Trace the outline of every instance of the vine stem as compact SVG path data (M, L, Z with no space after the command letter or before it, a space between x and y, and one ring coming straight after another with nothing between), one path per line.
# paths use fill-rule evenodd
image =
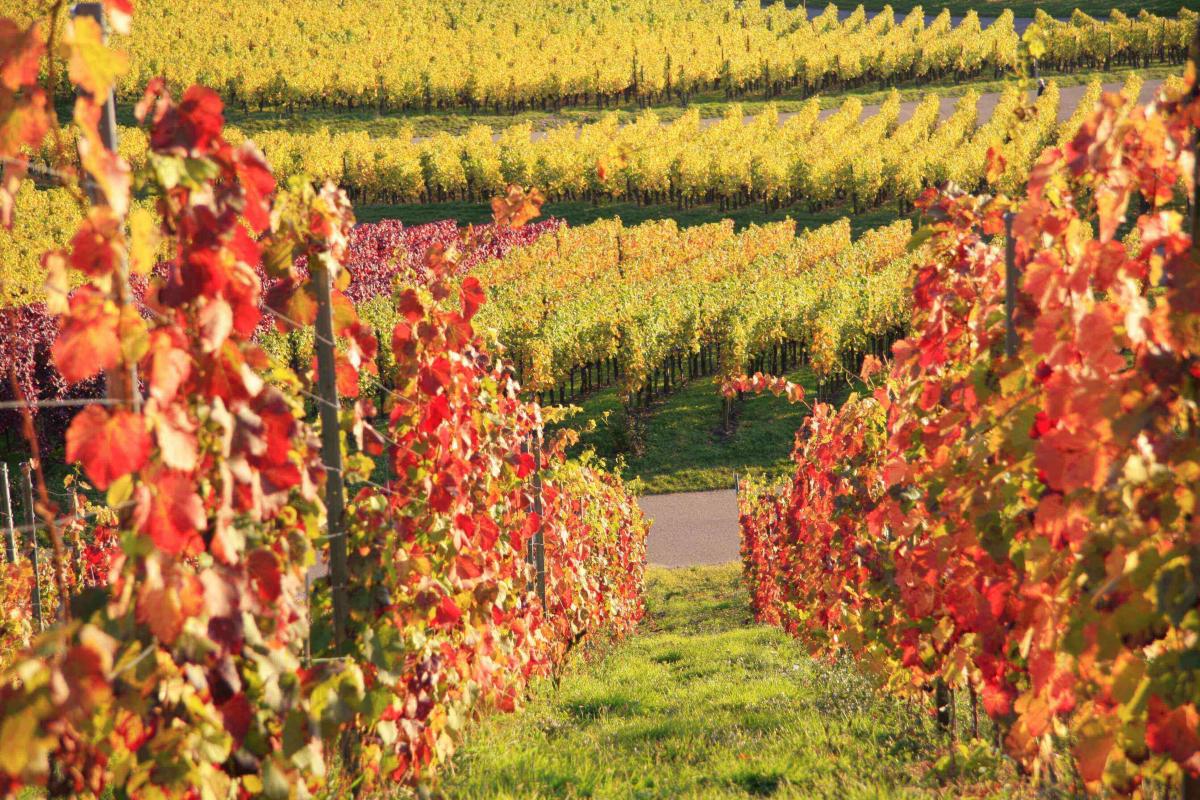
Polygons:
M1200 238L1200 129L1193 127L1192 138L1193 168L1193 179L1190 227L1191 231L1193 260L1200 263L1200 247L1197 242ZM1198 21L1192 40L1189 57L1193 67L1193 71L1200 71L1200 21ZM1200 100L1200 75L1194 75L1195 82L1189 93L1189 101L1194 103Z

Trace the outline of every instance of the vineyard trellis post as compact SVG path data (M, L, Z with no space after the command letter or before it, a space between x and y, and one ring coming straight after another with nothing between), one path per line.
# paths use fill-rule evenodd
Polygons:
M106 376L106 394L112 400L128 400L135 411L139 410L141 402L137 366L135 362L126 366L128 386L123 386L123 380L113 380L112 373ZM103 146L114 154L118 151L118 138L115 107L115 89L110 89L102 107L98 130ZM94 21L101 31L102 41L107 43L108 29L105 19L103 2L82 2L74 5L71 10L72 18L88 18ZM96 181L89 179L84 183L91 205L107 205L107 199ZM114 284L113 295L123 302L128 301L130 295L126 265L122 264L122 277L118 284Z
M938 727L944 732L952 735L953 717L953 696L951 691L943 678L939 676L934 681L934 699L936 716Z
M1008 212L1004 215L1005 233L1005 352L1007 357L1011 358L1016 355L1018 343L1014 320L1017 278L1015 260L1015 240L1013 236L1013 224L1014 216L1013 212Z
M544 524L541 518L543 511L541 464L542 456L542 431L540 427L534 432L533 439L534 471L533 476L533 511L538 517L538 526L528 545L527 560L535 570L537 591L544 615L546 612L546 590L544 548Z
M34 500L32 476L32 462L24 462L22 466L22 471L24 502L30 532L31 546L31 560L33 571L32 598L32 611L39 631L44 630L42 600L40 582L40 564L37 539L36 514L34 506Z
M3 462L0 466L0 478L3 482L3 498L5 519L6 553L8 564L17 564L18 555L15 536L14 519L10 487L8 464Z
M345 642L349 615L348 600L348 563L344 513L344 485L338 396L332 319L331 274L327 268L312 260L312 279L316 290L317 308L315 345L317 356L317 375L322 446L321 453L326 472L326 503L330 564L330 584L333 609L333 635L335 647L340 651Z
M101 118L99 122L99 132L104 146L112 152L117 152L117 128L116 123L114 89L111 88L103 106ZM107 42L107 28L104 17L104 4L100 2L81 2L74 5L71 10L72 18L85 17L92 19L99 27L102 35L102 41ZM93 203L102 202L102 196L96 187L89 183L88 188L88 193Z

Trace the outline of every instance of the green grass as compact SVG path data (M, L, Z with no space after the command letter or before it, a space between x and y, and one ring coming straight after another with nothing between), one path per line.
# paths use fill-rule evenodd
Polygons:
M582 430L593 420L596 429L582 433L578 451L589 447L608 460L624 459L623 475L627 480L640 479L639 489L647 494L732 488L735 473L774 476L786 474L791 468L790 454L796 433L808 411L803 404L789 404L785 398L769 395L749 396L740 404L735 431L729 437L720 432L721 398L711 378L697 378L651 408L642 423L645 450L639 455L630 455L625 418L615 390L608 389L592 394L578 403L582 411L564 424ZM804 370L791 373L790 379L804 385L810 398L815 391L812 374Z
M895 208L883 208L855 215L846 207L810 213L799 207L788 207L766 213L760 205L749 205L736 209L723 211L715 204L680 209L673 205L643 205L633 202L608 203L597 205L584 201L547 203L542 208L542 218L556 217L576 226L618 216L627 225L635 225L648 220L673 219L685 227L732 219L739 230L751 224L760 224L791 218L797 222L798 229L820 227L843 217L850 217L852 230L855 236L868 229L889 224L899 218ZM452 218L462 225L489 223L493 216L488 203L446 202L426 205L361 205L354 209L359 222L373 222L385 219L399 219L410 226Z
M540 684L527 708L518 714L490 717L469 733L444 792L447 798L495 798L841 798L1015 796L999 787L1012 775L993 761L971 780L939 785L929 768L947 747L932 728L928 714L885 697L852 664L816 662L780 630L754 625L735 564L674 570L651 568L648 572L648 614L639 633L598 660L570 665L559 686Z

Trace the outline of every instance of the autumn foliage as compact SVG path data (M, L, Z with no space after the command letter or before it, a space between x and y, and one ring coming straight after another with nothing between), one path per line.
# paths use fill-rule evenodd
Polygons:
M822 654L853 653L875 668L898 691L926 690L936 679L975 691L1000 730L1008 753L1046 778L1073 776L1091 792L1133 795L1146 783L1200 775L1200 602L1195 589L1200 571L1195 492L1200 444L1195 398L1200 367L1200 264L1179 207L1193 189L1193 130L1200 121L1200 102L1194 93L1141 108L1117 94L1106 95L1072 141L1042 153L1021 199L928 194L932 257L914 276L912 334L894 346L891 368L876 387L837 410L819 405L797 436L794 477L776 489L759 487L743 495L741 513L746 576L759 618L784 625ZM1020 344L1012 358L1005 351L1003 214L1010 211L1020 280L1014 317ZM1128 225L1137 231L1129 246L1116 238Z
M629 631L640 617L646 522L619 480L596 465L564 462L561 441L540 442L540 409L519 399L511 368L472 326L484 296L474 279L458 280L457 253L433 247L423 263L423 281L396 286L385 425L358 391L358 378L379 371L377 338L345 295L353 218L343 192L294 179L282 188L252 142L233 147L223 136L222 102L208 88L190 87L176 101L161 81L152 82L136 111L151 141L146 167L136 173L100 141L98 102L125 66L89 23L75 19L61 27L71 80L87 90L75 105L80 173L71 184L84 214L70 247L45 254L48 311L58 318L51 351L54 368L70 383L103 380L107 397L81 409L66 429L66 451L92 486L107 493L107 511L88 524L52 501L39 475L37 509L51 535L56 593L46 597L54 624L42 635L8 623L28 595L27 571L13 567L0 578L5 623L0 680L0 793L9 796L32 784L55 796L97 795L114 786L130 797L302 797L328 786L331 760L344 756L337 793L383 781L432 785L469 719L489 707L514 708L530 678L556 669L572 646ZM321 638L331 595L324 577L309 592L310 567L329 558L323 487L329 473L305 404L314 398L311 372L282 364L256 342L264 325L310 325L316 313L312 276L332 280L339 380L352 578L350 640L336 653ZM37 80L47 46L40 26L21 30L0 19L0 154L5 160L4 198L14 197L29 153L58 135ZM539 528L545 538L546 606L539 601L526 550ZM127 224L132 186L155 201L153 225ZM127 20L128 3L108 0L110 20ZM291 321L263 317L266 295ZM163 248L170 256L158 271L143 256Z

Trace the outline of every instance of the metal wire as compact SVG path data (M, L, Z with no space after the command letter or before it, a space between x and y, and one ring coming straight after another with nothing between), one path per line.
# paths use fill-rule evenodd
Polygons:
M312 334L316 340L331 347L336 347L336 343L324 337L312 326L303 325L277 309L264 303L261 305L262 310L286 322L296 329L311 329ZM405 397L380 384L379 388L389 395L399 400L408 401Z
M107 397L98 397L90 399L85 397L75 397L77 398L57 399L50 401L7 401L0 403L0 410L7 410L27 408L75 408L81 405L123 405L127 402Z
M61 184L67 184L73 182L77 182L86 189L91 190L100 189L99 185L89 176L85 174L82 178L78 175L61 171L42 163L31 160L6 156L0 156L0 162L24 167L28 173L38 176L54 179Z
M325 406L340 411L340 406L319 395L317 395L303 388L299 388L298 392L303 396ZM369 423L364 420L361 424L366 428L378 436L381 440L390 444L399 449L403 448L398 442Z
M54 527L60 527L78 521L83 521L107 512L118 512L136 504L132 501L127 502L88 513L61 517L53 521ZM49 527L49 523L43 522L13 526L14 532L27 533L37 532L36 530Z
M355 485L361 484L371 486L387 494L395 496L401 496L397 492L374 482L368 479L360 478L356 478ZM346 472L326 464L322 463L319 465L326 470L340 474L346 477Z

